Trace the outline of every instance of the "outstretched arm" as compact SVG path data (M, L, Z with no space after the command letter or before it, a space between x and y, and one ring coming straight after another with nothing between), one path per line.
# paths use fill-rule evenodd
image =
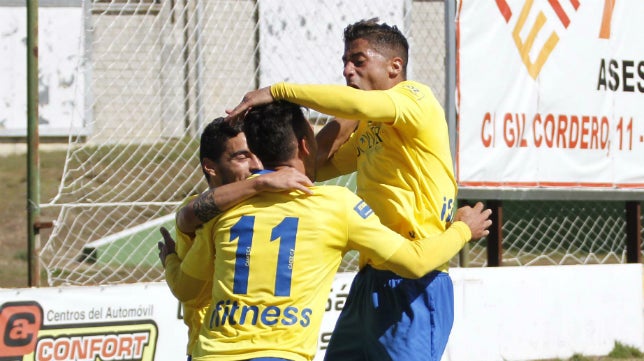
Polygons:
M457 254L464 245L473 238L487 234L487 229L491 224L489 218L491 210L484 210L482 202L473 207L461 207L461 221L455 222L443 233L425 238L411 241L381 224L378 218L364 203L360 202L348 212L349 222L349 236L355 247L368 258L372 264L381 269L388 269L406 278L419 278L444 264Z
M491 226L492 222L489 218L491 214L491 209L484 209L483 203L479 202L474 207L466 206L457 209L457 221L450 226L446 231L438 235L406 243L395 252L386 262L391 270L405 277L415 278L420 277L447 262L458 253L465 244L471 240L476 240L489 234L488 228ZM407 275L406 273L412 271Z
M194 236L195 231L198 227L212 219L222 212L228 209L258 193L263 191L278 192L292 190L298 190L311 195L309 187L314 185L307 176L288 166L277 171L264 174L249 179L212 188L201 194L178 211L176 218L177 227L181 232Z
M382 90L371 90L367 91L340 85L323 85L297 84L280 82L271 86L270 91L274 99L281 100L286 100L335 117L364 121L368 120L378 122L392 122L396 115L396 108L390 91Z
M306 85L281 82L247 93L239 104L231 110L226 110L228 120L235 120L241 118L251 107L270 103L276 100L285 100L313 109L322 113L345 119L366 120L381 122L390 122L396 117L396 107L391 96L387 91L377 90L366 91L340 85Z

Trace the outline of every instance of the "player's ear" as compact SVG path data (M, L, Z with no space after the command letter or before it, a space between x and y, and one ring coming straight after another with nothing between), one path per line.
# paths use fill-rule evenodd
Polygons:
M403 71L403 59L400 57L394 57L392 58L391 58L389 63L388 70L390 78L395 78L399 76L400 76Z
M298 140L298 149L300 154L304 156L309 156L311 155L313 150L312 151L311 145L308 140L304 136L303 138Z
M202 167L204 172L209 175L209 177L213 178L217 176L217 167L215 162L209 158L203 158L202 163Z

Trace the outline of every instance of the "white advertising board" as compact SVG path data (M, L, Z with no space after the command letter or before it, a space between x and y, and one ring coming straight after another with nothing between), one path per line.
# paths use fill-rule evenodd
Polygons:
M460 187L507 187L601 189L644 189L644 44L641 40L644 28L641 16L644 12L644 1L585 1L507 0L483 1L459 0L457 11L457 124L458 132L456 170Z
M187 342L187 334L185 326L177 316L179 312L178 304L164 282L126 285L97 287L70 287L0 290L0 333L2 337L0 348L0 359L28 361L96 360L185 360L185 346Z
M472 268L452 268L450 272L454 285L455 320L443 361L489 361L569 358L575 353L587 355L605 355L612 349L615 341L641 348L644 340L644 320L642 316L642 264L626 264L622 265L596 265ZM184 360L187 341L187 329L182 320L178 303L164 282L121 285L17 289L0 289L0 359L17 361L116 360L162 361L171 360ZM322 361L337 318L345 303L354 273L337 273L328 299L318 341L318 352L313 361Z
M40 7L38 11L38 60L39 134L45 136L64 136L86 133L83 118L85 95L85 72L82 58L84 46L83 27L83 10L79 2L78 6L52 7ZM0 73L4 81L0 86L0 136L25 136L27 131L27 28L26 19L27 11L25 6L0 6Z
M187 329L183 322L179 303L170 292L165 282L124 285L19 289L0 289L0 360L41 361L86 360L182 360L186 359ZM338 273L334 281L323 318L318 345L320 351L314 361L321 361L337 318L344 305L354 273Z

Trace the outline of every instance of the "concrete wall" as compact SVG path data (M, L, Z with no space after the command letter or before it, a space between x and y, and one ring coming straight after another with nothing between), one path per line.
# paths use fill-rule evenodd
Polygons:
M443 361L472 361L531 360L553 358L567 359L576 353L587 355L607 355L616 341L643 349L644 341L642 290L642 264L613 265L543 266L486 268L456 268L449 270L455 285L455 323Z

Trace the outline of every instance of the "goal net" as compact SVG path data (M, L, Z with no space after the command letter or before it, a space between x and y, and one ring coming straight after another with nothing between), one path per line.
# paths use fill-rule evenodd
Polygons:
M157 0L87 1L63 8L65 17L82 25L62 41L78 43L77 60L73 69L77 98L69 101L69 146L60 187L56 197L41 207L55 209L58 215L52 233L42 248L40 257L49 285L86 285L162 280L163 271L158 260L156 244L161 238L157 228L163 225L173 230L173 215L179 203L187 196L204 190L206 186L198 161L198 137L205 124L236 104L246 92L278 81L343 84L341 55L343 50L342 31L348 23L373 17L398 26L408 37L411 47L409 77L431 86L440 101L445 97L444 72L445 43L444 28L444 3L439 1L383 0L326 0L312 1L290 0ZM355 253L344 259L341 271L356 270ZM353 175L326 182L353 187ZM317 130L328 119L319 114L309 114ZM45 17L49 8L42 8ZM47 31L45 22L40 29Z

